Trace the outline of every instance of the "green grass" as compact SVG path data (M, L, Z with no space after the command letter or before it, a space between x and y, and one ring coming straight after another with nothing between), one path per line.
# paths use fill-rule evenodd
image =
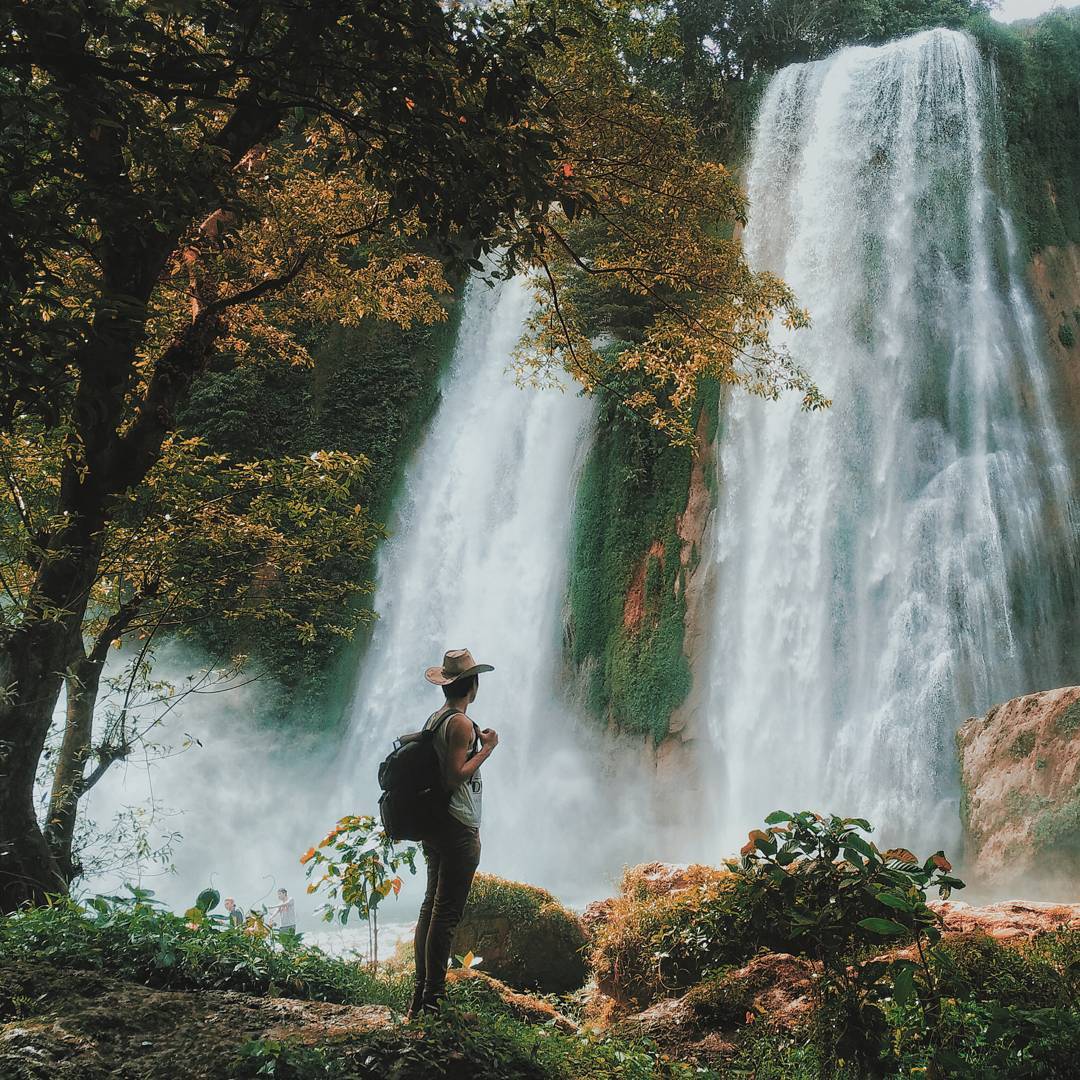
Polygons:
M406 1007L412 983L408 976L373 975L360 965L299 945L283 951L243 933L206 924L193 930L180 918L143 901L105 902L85 909L71 900L0 919L0 963L45 963L63 969L93 970L163 990L235 990L254 994L358 1005L386 1005L400 1012ZM481 979L452 983L449 1004L442 1015L425 1021L421 1035L396 1023L350 1042L346 1048L303 1046L292 1040L255 1039L244 1045L233 1075L296 1078L346 1077L379 1080L392 1076L405 1080L584 1080L720 1080L717 1073L666 1060L649 1042L587 1034L573 1034L519 1020ZM22 1003L20 1016L32 1003Z

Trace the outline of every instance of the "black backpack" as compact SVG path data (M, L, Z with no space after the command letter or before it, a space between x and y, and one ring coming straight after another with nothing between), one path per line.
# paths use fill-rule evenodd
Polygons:
M385 833L395 841L424 839L446 820L449 794L445 789L441 766L434 744L434 737L440 727L455 711L446 710L432 726L396 740L394 748L379 766L378 779L383 793L379 801L380 816Z

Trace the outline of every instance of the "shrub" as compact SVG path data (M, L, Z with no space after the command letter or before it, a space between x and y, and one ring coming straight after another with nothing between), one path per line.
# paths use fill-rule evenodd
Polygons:
M742 961L755 950L738 933L744 919L737 893L738 878L732 872L699 867L684 888L660 895L632 869L624 876L622 894L611 902L607 917L594 934L589 963L601 988L623 1005L646 1006L658 997L669 996L697 983L706 971Z
M543 889L485 874L476 874L465 910L454 939L454 951L458 954L472 953L480 958L477 962L481 969L518 988L560 993L577 989L584 983L587 969L583 952L587 942L580 920Z
M944 992L953 996L986 1002L997 1001L1037 1008L1068 1006L1069 1002L1068 983L1064 977L1064 965L1056 964L1046 947L1030 948L1027 943L1006 945L981 931L945 939L934 949L933 962Z
M1060 326L1058 332L1058 337L1062 345L1070 349L1075 345L1076 341L1075 333L1072 327L1067 323L1063 322Z
M221 926L211 917L198 924L160 909L148 890L135 890L130 897L95 898L85 907L70 899L0 919L0 956L10 960L29 959L99 971L161 989L194 990L233 990L347 1004L381 1004L404 1010L412 987L399 979L376 978L358 964L336 959L315 948L280 942Z

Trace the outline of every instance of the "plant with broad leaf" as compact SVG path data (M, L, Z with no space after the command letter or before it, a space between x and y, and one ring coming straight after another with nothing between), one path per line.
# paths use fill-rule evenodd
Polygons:
M373 968L378 965L378 907L390 894L399 895L403 882L399 872L404 868L415 874L416 845L398 843L391 839L372 816L347 816L342 818L324 839L301 857L308 879L307 893L323 891L328 900L321 910L326 922L337 920L344 926L353 911L368 924L369 954Z
M916 1007L928 1032L939 1024L941 998L928 950L941 939L940 919L926 903L928 890L935 889L943 900L964 883L951 875L951 865L941 850L922 862L906 848L881 850L865 836L873 830L865 819L777 811L767 816L765 830L753 830L740 853L742 885L751 901L744 908L748 933L765 946L794 949L821 963L819 1027L824 1040L823 1069L841 1061L853 1062L866 1075L892 1075L898 1064L886 1012L893 1004ZM892 944L905 949L892 955L873 955ZM938 1070L949 1068L942 1049Z

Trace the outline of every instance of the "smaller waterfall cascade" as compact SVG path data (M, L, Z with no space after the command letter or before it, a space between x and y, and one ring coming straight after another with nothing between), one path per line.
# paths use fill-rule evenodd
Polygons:
M784 276L812 315L812 329L787 336L789 346L835 403L826 415L802 415L796 402L762 403L734 396L726 405L719 463L721 496L712 539L717 594L710 642L708 708L712 740L725 769L720 843L725 851L773 808L808 808L866 816L888 837L935 847L955 841L959 825L953 732L966 717L1010 696L1077 678L1062 655L1077 627L1066 599L1076 591L1076 537L1071 478L1010 222L995 183L994 95L990 75L967 35L938 29L878 48L849 48L822 62L788 67L773 78L760 108L748 179L751 213L744 243L752 265Z
M522 389L506 369L532 304L527 286L515 279L491 289L474 280L465 298L460 334L436 418L407 474L405 494L379 561L375 607L380 617L360 673L344 767L353 805L376 806L375 767L399 734L415 729L442 703L442 693L422 676L447 648L468 647L479 661L494 664L495 673L482 676L473 713L478 724L497 729L501 743L484 768L483 869L555 888L564 896L575 896L583 881L581 823L597 813L601 787L597 764L557 687L561 668L561 618L577 457L590 429L591 407L568 384L566 391ZM606 858L596 860L605 873L614 863Z

